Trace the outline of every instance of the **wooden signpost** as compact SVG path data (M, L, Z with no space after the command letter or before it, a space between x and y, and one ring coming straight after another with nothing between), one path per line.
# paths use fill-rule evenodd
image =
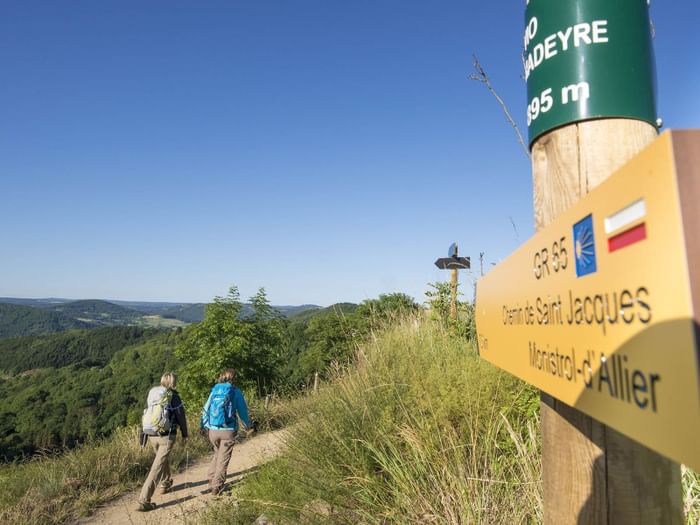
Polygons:
M698 352L695 329L698 318L693 301L695 283L688 269L700 264L693 256L700 248L697 203L691 199L700 180L700 167L691 160L700 152L700 131L666 132L603 183L556 218L495 269L478 282L477 315L480 355L570 406L590 415L659 453L700 470L700 390Z
M458 278L458 273L459 269L470 269L470 257L460 257L458 254L458 245L454 243L448 248L448 257L444 258L440 258L435 261L435 265L441 269L449 269L452 271L451 276L451 292L450 315L451 319L456 320L457 318L457 300Z
M700 247L693 237L700 236L700 223L695 208L700 198L700 132L674 133L657 138L651 35L647 0L570 0L528 0L525 35L525 74L528 85L528 124L532 161L536 236L478 283L476 308L480 355L541 388L542 449L545 524L682 523L680 470L676 460L700 468L700 414L698 332Z

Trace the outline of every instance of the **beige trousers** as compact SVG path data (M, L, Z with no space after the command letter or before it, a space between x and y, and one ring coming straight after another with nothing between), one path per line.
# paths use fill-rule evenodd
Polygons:
M208 470L209 485L212 492L217 494L223 487L226 480L228 466L232 453L236 431L210 430L208 432L209 439L214 448L214 454Z
M175 435L171 436L149 436L148 440L156 454L149 473L140 493L139 502L143 503L150 502L156 488L159 483L172 483L169 461L169 455L175 443Z

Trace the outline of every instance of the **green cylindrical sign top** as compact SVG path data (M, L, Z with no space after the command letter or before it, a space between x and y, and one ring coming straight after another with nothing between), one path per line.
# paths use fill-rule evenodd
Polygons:
M655 73L648 0L528 0L524 41L524 62L528 96L527 119L530 146L541 134L563 125L588 119L622 117L641 120L657 125Z

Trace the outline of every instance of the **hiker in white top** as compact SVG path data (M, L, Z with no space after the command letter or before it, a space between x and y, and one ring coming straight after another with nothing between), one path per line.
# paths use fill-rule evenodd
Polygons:
M176 373L168 372L161 377L160 386L153 387L149 392L142 420L143 433L148 436L148 441L156 453L151 469L140 493L137 510L142 511L152 511L156 506L151 500L157 486L160 482L161 493L166 493L171 490L173 483L169 462L169 455L175 443L178 425L180 427L183 441L187 439L188 433L184 407L179 395L175 389L177 378Z

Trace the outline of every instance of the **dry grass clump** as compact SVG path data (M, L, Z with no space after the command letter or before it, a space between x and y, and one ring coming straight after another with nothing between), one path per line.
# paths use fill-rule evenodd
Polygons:
M700 474L682 464L681 469L685 517L688 525L696 525L700 524Z
M138 444L138 427L121 429L109 438L89 442L77 448L55 456L39 455L26 462L0 467L0 523L45 524L55 524L69 522L80 516L88 515L99 505L137 486L144 481L153 459L152 448L141 449ZM192 436L186 449L178 444L171 455L172 466L178 468L195 457L209 452L209 445L200 436Z

